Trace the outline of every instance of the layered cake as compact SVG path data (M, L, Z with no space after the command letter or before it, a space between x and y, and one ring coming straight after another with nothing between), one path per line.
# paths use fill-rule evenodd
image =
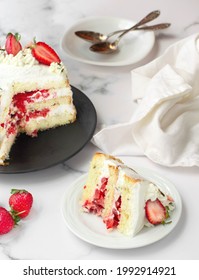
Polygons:
M14 35L9 33L5 41L5 46L1 47L0 52L0 164L4 165L9 156L10 150L18 134L23 132L31 136L37 136L38 131L56 127L74 122L76 119L76 110L73 101L73 97L67 74L66 69L56 52L50 46L43 42L31 42L26 47L22 47L19 34Z
M116 229L123 234L134 237L144 226L154 226L160 224L170 223L170 213L175 208L173 198L168 194L163 192L156 184L145 179L134 170L123 164L121 160L109 155L101 153L96 153L93 157L90 166L87 180L83 190L82 199L81 203L84 211L101 216L108 230Z

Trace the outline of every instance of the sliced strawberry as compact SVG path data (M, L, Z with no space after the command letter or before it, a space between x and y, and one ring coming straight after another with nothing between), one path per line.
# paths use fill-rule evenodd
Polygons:
M166 209L160 201L159 199L154 200L156 201L148 200L146 203L145 207L145 211L146 217L151 224L155 225L165 222L163 221L167 218L166 213Z
M20 35L17 33L16 32L14 36L12 33L8 33L7 37L6 38L5 49L8 54L13 54L14 57L22 48L22 47L19 41L20 39Z
M46 65L50 65L53 61L54 62L60 63L61 61L58 55L57 54L50 46L43 42L38 42L33 45L32 46L32 54L35 58L36 59L41 63Z

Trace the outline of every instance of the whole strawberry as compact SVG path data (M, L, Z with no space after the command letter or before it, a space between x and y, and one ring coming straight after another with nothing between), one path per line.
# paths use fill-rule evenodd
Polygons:
M11 231L15 225L15 222L12 216L5 208L1 207L0 208L0 235L1 235L5 234Z
M11 211L16 215L21 218L25 218L29 213L33 203L33 198L32 194L25 190L13 189L12 188L11 193L12 194L9 199L9 204L11 208Z

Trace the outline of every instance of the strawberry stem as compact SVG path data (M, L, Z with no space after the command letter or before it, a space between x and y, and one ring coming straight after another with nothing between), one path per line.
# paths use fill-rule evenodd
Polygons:
M18 215L22 212L19 212L18 212L14 210L11 208L10 213L14 221L14 222L16 226L21 219ZM23 212L25 211L21 211Z
M24 189L11 189L11 194L22 193L27 193L29 192Z
M16 34L14 35L17 41L20 41L21 37L22 36L18 33L14 33Z

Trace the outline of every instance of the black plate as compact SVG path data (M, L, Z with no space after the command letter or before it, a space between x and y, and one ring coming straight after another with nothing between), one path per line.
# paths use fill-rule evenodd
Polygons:
M88 142L92 137L95 130L97 119L95 108L87 96L75 87L71 86L72 88L74 101L77 111L77 120L72 124L62 126L38 133L38 137L33 138L22 133L17 139L11 150L9 164L8 166L0 166L0 173L8 174L15 173L22 173L40 170L63 162L78 153Z

